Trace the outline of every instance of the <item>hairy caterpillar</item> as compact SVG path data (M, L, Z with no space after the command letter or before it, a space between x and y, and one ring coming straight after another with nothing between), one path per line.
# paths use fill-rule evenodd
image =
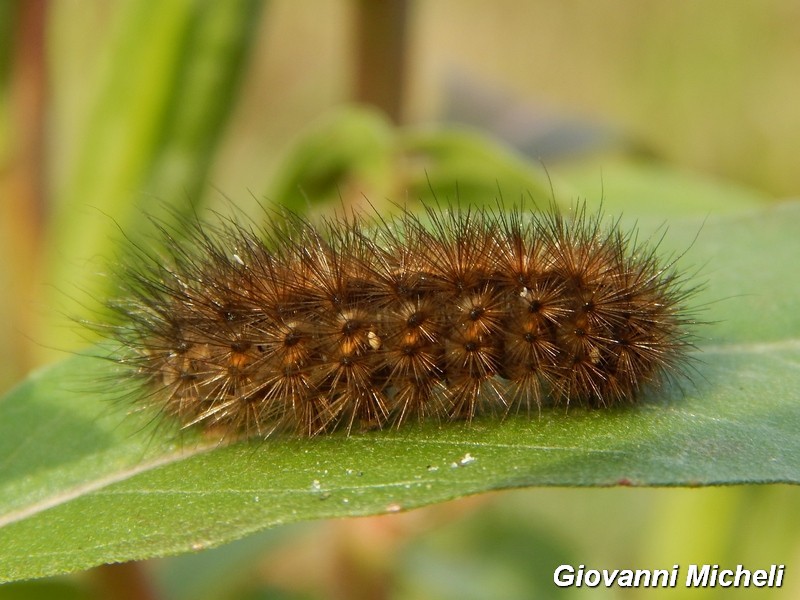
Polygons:
M118 318L109 330L122 349L116 360L145 385L147 401L183 424L248 436L287 432L310 437L330 430L395 426L412 419L468 419L484 411L498 414L550 404L580 404L602 407L633 401L644 389L683 371L693 340L688 328L694 321L685 304L693 292L671 260L658 260L657 244L639 243L633 232L622 232L617 222L604 226L601 214L589 214L583 205L568 218L553 207L549 212L426 208L422 219L406 211L391 219L354 212L315 224L286 211L268 212L265 227L221 217L211 224L194 221L188 241L178 241L169 228L157 222L166 249L160 253L139 248L122 269L119 294L108 304Z

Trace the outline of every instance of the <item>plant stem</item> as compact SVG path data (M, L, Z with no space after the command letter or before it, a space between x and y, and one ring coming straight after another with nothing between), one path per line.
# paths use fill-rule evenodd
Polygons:
M356 52L356 80L355 99L360 102L371 104L381 109L396 123L402 122L406 79L406 44L409 0L356 0L356 30L355 34Z
M4 257L13 257L7 261L8 284L14 290L7 309L12 314L6 318L15 325L12 330L14 353L12 370L22 374L34 366L30 341L26 337L33 329L34 316L31 311L38 274L45 214L45 125L47 98L47 68L45 50L45 33L48 8L45 0L28 0L17 3L11 11L13 22L8 104L10 143L8 150L8 162L0 171L0 195L3 199L0 208L0 235L3 239L0 249Z

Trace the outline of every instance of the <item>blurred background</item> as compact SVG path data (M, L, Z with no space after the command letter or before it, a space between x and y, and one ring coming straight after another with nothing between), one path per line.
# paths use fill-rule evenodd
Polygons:
M665 2L654 0L563 1L515 0L348 0L270 1L6 0L0 3L0 308L0 390L6 390L33 368L89 343L69 320L92 315L84 298L103 297L103 274L122 231L134 240L143 234L143 214L172 204L178 212L231 203L254 215L260 201L278 202L314 218L337 206L357 206L367 198L381 210L431 197L492 204L498 195L566 204L583 197L630 215L704 215L741 210L797 195L800 184L796 153L800 145L800 4L793 0ZM800 596L799 490L785 486L704 489L536 489L483 495L405 514L285 526L203 553L0 587L0 598L105 598L129 588L161 598L454 598L640 597L657 591L555 590L551 572L562 562L604 568L665 568L697 562L765 567L787 563L787 583L773 597ZM691 597L730 597L730 590L697 590Z

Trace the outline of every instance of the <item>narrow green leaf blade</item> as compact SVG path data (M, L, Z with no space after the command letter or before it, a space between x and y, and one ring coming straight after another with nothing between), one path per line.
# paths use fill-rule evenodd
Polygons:
M115 237L108 234L110 221L135 240L146 220L144 213L153 213L166 202L174 202L175 211L190 214L193 202L201 195L221 137L233 108L262 8L268 4L257 0L238 0L220 3L171 0L163 2L127 2L120 5L108 49L108 64L96 87L88 121L77 137L74 164L55 197L46 250L50 282L76 282L88 297L104 295L103 278L86 279L86 274L105 267L89 262L112 258ZM60 289L46 300L59 308L48 313L88 316L87 308ZM45 330L59 330L56 319L46 319Z

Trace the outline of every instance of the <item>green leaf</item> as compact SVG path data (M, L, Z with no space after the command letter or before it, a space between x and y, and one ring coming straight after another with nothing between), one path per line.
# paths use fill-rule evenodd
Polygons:
M615 160L590 161L559 169L558 173L586 198L603 198L603 206L611 213L635 211L636 215L654 215L660 218L695 215L701 217L710 214L732 214L763 203L770 198L764 193L694 172L679 169L672 165L650 161Z
M532 165L519 155L492 138L464 128L435 127L423 129L395 127L380 112L360 106L346 106L336 110L311 125L300 137L285 159L274 188L267 197L302 214L312 198L315 204L334 202L343 197L345 205L359 205L365 197L378 204L389 197L397 201L428 201L432 199L495 206L499 195L516 202L532 197L550 199L550 184L543 169Z
M463 128L438 128L426 129L408 129L399 131L399 144L406 167L405 183L410 198L428 200L434 197L440 200L455 200L457 191L459 201L467 203L480 203L494 206L496 199L501 197L510 203L527 201L531 198L545 199L545 207L551 196L550 183L543 168L535 166L498 141L478 132ZM555 198L561 200L562 193Z
M372 199L383 199L390 191L391 173L394 141L394 129L386 117L377 110L354 106L348 106L336 110L311 124L300 136L286 157L268 198L278 204L303 215L311 199L317 204L335 201L342 197L354 203L364 195Z
M109 37L108 58L93 94L93 104L73 150L76 158L56 196L48 239L49 282L77 282L88 296L103 296L102 278L86 279L86 273L105 268L86 263L113 256L114 237L109 235L109 220L118 225L127 235L136 238L146 214L172 200L176 210L188 214L200 194L221 135L232 109L263 1L237 0L222 3L176 0L160 2L124 2L117 6L114 35ZM88 310L77 301L64 297L63 289L48 299L60 308L51 313L86 317ZM44 327L49 332L58 326L51 319Z
M793 276L794 263L800 254L800 237L796 233L800 204L790 203L740 215L671 220L663 250L688 250L681 262L701 267L708 284L695 301L705 309L695 381L650 397L638 405L610 410L544 409L540 415L510 417L501 423L485 419L470 424L410 425L400 430L322 437L310 440L280 439L217 446L189 433L181 437L141 413L127 415L126 390L109 361L78 355L35 374L0 401L0 581L29 578L82 569L102 563L173 554L214 546L278 524L304 520L399 511L470 494L522 486L697 485L782 482L800 483L800 406L795 397L800 385L800 280ZM641 224L646 231L659 222Z

